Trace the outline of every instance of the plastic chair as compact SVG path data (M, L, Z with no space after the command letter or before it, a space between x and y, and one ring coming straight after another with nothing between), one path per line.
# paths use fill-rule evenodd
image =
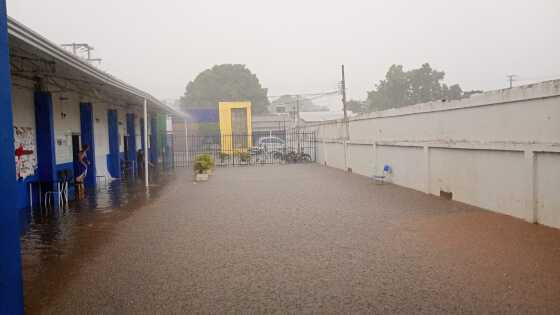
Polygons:
M389 176L392 172L392 168L388 165L384 165L384 166L382 175L374 175L370 178L376 182L376 184L384 184L385 181Z
M68 203L68 181L64 180L66 181L61 181L56 183L57 190L55 191L49 191L45 192L44 199L44 206L47 207L54 205L52 201L51 203L51 198L53 201L56 196L57 198L57 203L60 208L62 206L64 202Z

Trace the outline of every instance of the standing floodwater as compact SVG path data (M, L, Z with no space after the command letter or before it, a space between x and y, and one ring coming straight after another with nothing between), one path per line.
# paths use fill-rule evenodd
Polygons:
M160 190L171 178L164 179L164 177L154 178L154 184L147 190L142 180L128 181L115 180L105 183L101 183L94 189L87 191L84 200L72 201L62 209L28 209L22 214L23 232L21 242L22 262L24 282L25 307L28 314L38 311L43 303L58 293L67 281L78 273L81 265L88 262L88 258L106 241L112 232L113 228L139 208L157 198Z
M75 218L76 223L61 224L57 236L62 246L59 253L46 249L45 267L27 289L34 299L28 301L28 313L65 314L166 314L292 313L351 314L547 313L560 314L560 231L390 184L378 185L366 177L311 164L275 166L218 168L208 182L193 184L192 173L177 174L176 179L158 192L159 197L136 211L126 205L110 213L91 214L97 218L90 220L79 213L67 215ZM43 258L36 249L34 259Z

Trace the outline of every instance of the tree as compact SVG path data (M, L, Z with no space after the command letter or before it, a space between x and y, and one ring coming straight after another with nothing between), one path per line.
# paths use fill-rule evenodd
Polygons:
M346 102L346 104L347 110L351 111L353 113L358 114L367 112L367 105L365 102L361 101L354 100L350 100Z
M295 95L282 95L277 99L271 102L271 104L274 108L279 107L283 107L286 112L295 111L297 110L297 105L299 101L299 108L300 112L314 112L329 111L329 108L325 106L320 106L313 103L312 99L300 96L299 98Z
M399 107L443 99L448 100L454 100L469 96L462 91L461 87L457 84L449 86L442 82L445 76L445 72L434 70L427 62L419 68L410 70L405 72L402 65L392 65L387 72L385 80L379 81L374 90L368 92L367 107L368 111Z
M200 73L195 79L187 84L185 93L181 100L181 105L184 110L191 108L217 108L219 101L251 101L252 107L252 112L255 114L266 113L269 103L267 95L267 89L262 87L256 75L251 72L245 65L237 64L224 64L217 65Z

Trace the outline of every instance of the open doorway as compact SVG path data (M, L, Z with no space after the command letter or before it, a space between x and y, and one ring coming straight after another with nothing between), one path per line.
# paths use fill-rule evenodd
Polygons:
M124 152L124 160L128 162L129 160L128 151L129 141L129 137L125 135L124 137L123 135Z

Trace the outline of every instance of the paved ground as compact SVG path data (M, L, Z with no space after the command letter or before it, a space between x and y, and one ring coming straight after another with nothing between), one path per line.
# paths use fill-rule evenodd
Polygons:
M314 165L218 169L208 183L193 184L189 175L179 176L175 182L161 191L158 198L115 224L106 223L97 229L93 225L91 233L102 231L104 237L81 248L82 255L50 267L46 272L52 274L53 289L40 300L27 302L30 313L70 314L181 313L491 313L560 313L560 231L526 223L522 221L391 185L375 185L362 177Z

